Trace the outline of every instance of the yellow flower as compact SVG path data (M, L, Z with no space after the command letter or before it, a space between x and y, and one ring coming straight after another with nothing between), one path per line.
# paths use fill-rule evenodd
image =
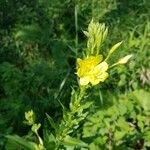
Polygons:
M108 69L108 65L105 61L101 62L103 58L102 59L102 55L97 55L99 56L91 56L85 59L86 60L78 59L77 58L77 62L79 66L78 71L77 69L77 74L80 79L80 85L84 86L85 85L89 84L90 83L93 85L95 85L99 83L99 82L103 82L108 77L108 73L106 72Z

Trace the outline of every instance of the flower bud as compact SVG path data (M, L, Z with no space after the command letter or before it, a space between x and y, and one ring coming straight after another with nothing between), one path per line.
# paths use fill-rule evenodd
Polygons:
M129 60L133 55L131 54L129 55L128 55L120 59L117 64L124 64L128 62Z

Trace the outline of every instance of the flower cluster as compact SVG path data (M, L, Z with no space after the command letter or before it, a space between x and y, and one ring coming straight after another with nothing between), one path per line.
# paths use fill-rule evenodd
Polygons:
M89 25L88 30L89 31L84 31L84 34L88 37L88 41L87 48L85 52L86 57L83 59L77 58L77 67L78 65L77 71L77 75L80 79L79 80L80 85L83 86L88 85L89 83L93 86L105 81L108 77L109 76L108 72L107 72L109 68L113 67L120 64L124 64L128 62L128 61L132 56L133 55L128 55L121 59L117 62L110 66L108 65L107 61L115 50L123 43L121 42L120 42L114 45L110 50L106 58L103 61L103 57L104 56L100 55L100 49L102 45L102 43L106 37L107 33L107 29L104 24L96 23L93 22L93 19Z

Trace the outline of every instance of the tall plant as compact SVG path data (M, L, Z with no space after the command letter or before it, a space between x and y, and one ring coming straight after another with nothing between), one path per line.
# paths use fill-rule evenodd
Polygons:
M82 141L81 139L77 138L76 131L79 127L81 123L87 116L89 107L92 105L93 101L87 101L88 96L91 88L93 88L97 85L99 85L107 80L110 75L109 72L110 69L118 65L127 63L132 56L133 55L128 55L122 58L113 64L109 64L109 59L114 52L118 49L122 42L120 42L112 46L108 54L105 59L101 52L101 48L104 42L107 35L108 29L105 24L101 24L92 20L88 26L88 30L83 32L87 38L87 48L83 52L83 58L77 58L77 69L76 74L78 78L79 83L77 88L72 88L71 98L68 110L60 101L63 111L63 118L59 124L56 124L50 116L46 114L48 120L54 130L44 129L44 134L41 138L38 132L41 125L35 121L34 113L32 110L25 113L26 123L31 126L31 132L30 136L20 137L16 135L14 136L9 135L6 137L10 140L14 142L24 149L36 150L53 149L65 149L69 146L80 147L88 148L88 144Z

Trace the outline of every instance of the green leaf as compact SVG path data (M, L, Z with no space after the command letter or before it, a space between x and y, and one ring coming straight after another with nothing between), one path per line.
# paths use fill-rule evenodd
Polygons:
M56 140L53 134L51 133L50 132L48 129L44 129L43 136L44 134L44 138L43 142L44 140L44 145L47 150L50 150L53 149L51 150L55 149L56 145Z
M127 113L127 107L126 106L122 104L123 105L119 104L121 105L118 105L119 111L121 115L123 115Z
M53 134L51 133L50 132L48 129L44 129L44 141L51 142L56 142L56 140Z
M16 39L20 39L24 41L40 41L42 36L41 32L41 28L37 25L36 24L34 25L29 25L25 26L21 29L20 29L16 32L15 37Z
M125 121L124 117L120 117L117 121L117 125L119 128L125 132L128 132L129 130L129 126L127 122Z
M82 109L87 109L94 103L92 102L87 102L81 105Z
M150 93L146 91L141 89L142 90L137 90L133 92L133 93L136 98L138 102L143 108L145 111L150 111Z
M113 46L110 50L105 60L106 61L107 61L115 50L119 48L122 43L122 41L118 43Z
M73 109L76 109L74 107L76 100L77 102L78 97L77 96L77 92L72 88L71 96L70 109L72 112L77 111Z
M145 130L144 137L143 135L145 142L144 146L145 145L146 146L150 146L150 130L146 131Z
M46 113L47 118L49 122L53 129L54 128L56 131L57 127L55 123L51 117Z
M114 139L117 141L121 140L125 135L127 133L123 131L116 131L114 134Z
M73 146L87 147L88 145L82 141L78 139L70 137L71 136L66 136L63 142L64 145Z
M36 150L37 145L35 143L31 142L29 142L21 137L20 137L17 135L12 135L14 136L8 135L5 137L7 138L11 141L20 146L25 150Z
M126 75L125 74L121 74L120 77L120 81L118 83L119 88L120 87L125 85L127 80L126 79Z
M63 113L63 117L64 121L69 122L67 121L71 121L71 116L72 116L66 108L64 106Z

